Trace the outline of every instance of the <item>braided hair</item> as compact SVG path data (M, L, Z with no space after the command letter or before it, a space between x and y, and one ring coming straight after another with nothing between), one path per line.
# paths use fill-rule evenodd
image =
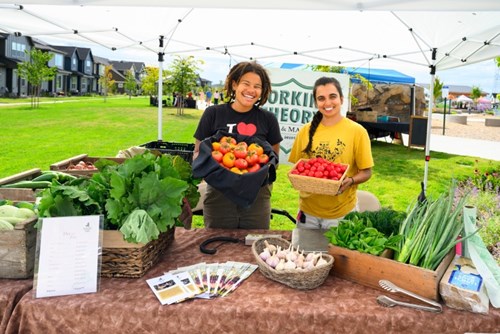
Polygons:
M271 81L269 77L267 72L263 66L254 61L248 62L241 62L233 66L230 71L226 78L224 90L225 90L225 96L229 98L229 102L234 101L235 97L235 92L233 89L233 82L238 84L242 76L249 72L257 74L260 78L262 83L262 93L260 99L257 101L256 106L263 105L266 103L271 92Z
M309 138L308 143L303 152L307 154L311 154L312 147L313 137L323 117L323 115L321 112L317 111L312 119L311 124L308 135ZM316 80L314 85L313 92L314 99L316 105L316 95L318 86L323 86L329 84L333 84L337 89L341 98L343 98L343 94L342 91L341 86L338 80L332 77L321 77Z

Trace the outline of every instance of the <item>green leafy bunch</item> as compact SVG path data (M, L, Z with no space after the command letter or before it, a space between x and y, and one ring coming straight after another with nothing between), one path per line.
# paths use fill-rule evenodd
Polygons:
M126 160L121 164L116 164L104 159L97 161L96 166L101 170L90 178L67 185L54 184L44 191L39 209L42 217L104 214L104 229L111 229L120 230L128 242L145 243L158 238L159 234L174 226L177 218L181 214L184 198L188 199L189 204L195 205L200 197L196 187L200 180L192 178L191 166L180 157L172 155L156 155L148 151Z
M397 246L400 240L400 236L399 235L387 237L372 226L370 220L366 220L358 217L353 217L349 220L341 220L338 226L331 227L324 235L328 238L329 242L334 245L378 256L386 249L390 249L397 250Z

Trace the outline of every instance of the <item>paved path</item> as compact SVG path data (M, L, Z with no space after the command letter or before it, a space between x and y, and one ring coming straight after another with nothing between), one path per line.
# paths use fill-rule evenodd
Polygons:
M458 155L483 158L498 161L500 161L500 142L483 140L456 137L431 134L430 143L430 154L432 160L432 152L440 152ZM403 134L403 140L406 145L408 142L408 135Z

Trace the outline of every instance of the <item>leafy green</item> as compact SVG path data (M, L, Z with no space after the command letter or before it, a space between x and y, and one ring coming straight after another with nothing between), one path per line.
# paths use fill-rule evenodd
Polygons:
M400 236L393 236L387 237L372 226L370 221L357 217L353 217L349 220L343 219L338 226L333 226L324 234L328 239L331 244L342 247L378 256L386 249L396 249L399 242Z
M397 211L386 207L384 207L377 211L352 212L346 215L343 219L349 220L355 217L359 218L366 222L370 221L373 227L388 237L392 235L396 235L399 234L399 229L400 225L406 217L406 212L402 211Z
M55 182L43 192L39 208L41 217L68 216L98 214L104 214L104 228L122 231L125 240L137 243L145 243L158 238L159 233L165 232L176 224L176 219L182 213L183 199L189 197L196 204L199 198L197 187L199 180L192 177L191 166L180 157L169 155L155 155L149 151L126 160L122 164L108 163L102 163L100 172L96 173L89 179L78 179L66 185L61 185ZM196 194L190 193L195 189Z

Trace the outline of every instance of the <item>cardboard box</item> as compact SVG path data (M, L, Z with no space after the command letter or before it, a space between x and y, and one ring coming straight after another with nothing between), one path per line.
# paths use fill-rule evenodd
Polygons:
M357 283L384 291L379 284L379 280L384 279L388 280L402 288L428 298L438 301L440 300L439 285L441 279L455 254L454 249L445 257L439 267L434 271L403 263L390 259L359 252L336 246L329 244L329 254L335 258L335 264L331 273L340 278L352 281Z
M37 218L33 218L17 224L13 230L7 231L0 231L0 278L17 279L24 279L33 277L34 269L34 264L36 248L36 236L37 232L34 226L37 222ZM4 199L9 199L15 201L33 201L34 197L32 189L0 189L0 197Z
M82 154L54 163L50 165L50 170L59 171L67 173L76 176L90 176L99 171L97 169L93 170L81 169L82 170L68 169L71 166L76 165L82 161L86 163L94 164L97 160L102 159L107 159L122 164L125 160L125 158L105 157L90 157L86 154Z

